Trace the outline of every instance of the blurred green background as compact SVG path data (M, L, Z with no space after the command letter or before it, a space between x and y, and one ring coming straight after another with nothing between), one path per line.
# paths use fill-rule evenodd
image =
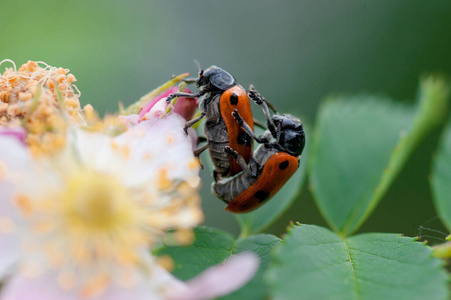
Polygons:
M82 93L82 104L92 103L100 112L116 111L118 100L128 105L175 74L190 72L195 76L196 70L193 60L197 59L204 68L214 64L226 69L246 88L252 82L265 97L275 103L279 110L301 116L304 122L313 123L318 105L323 98L333 93L382 93L400 101L413 102L419 77L428 72L451 74L451 1L402 1L381 0L372 2L355 0L329 1L324 0L246 1L143 1L81 0L73 1L39 0L12 1L0 0L0 59L11 58L18 66L30 59L44 61L51 65L69 68L78 80L77 85ZM432 204L428 180L432 155L435 150L440 130L436 130L418 149L376 210L360 231L400 232L410 236L417 235L419 226L442 229ZM211 172L203 171L203 203L206 215L206 224L237 233L239 228L232 215L223 210L224 204L210 194ZM281 234L290 220L325 225L306 187L295 204L268 232Z

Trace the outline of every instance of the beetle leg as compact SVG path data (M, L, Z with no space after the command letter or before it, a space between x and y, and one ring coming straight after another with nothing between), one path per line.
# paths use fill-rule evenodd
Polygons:
M252 91L256 93L267 105L274 113L278 114L278 112L274 105L269 101L262 96L261 95L252 84L251 84L249 88L249 91Z
M192 126L196 123L200 121L205 115L204 111L203 113L202 111L199 116L185 123L184 129L183 129L186 135L188 135L188 128Z
M167 97L166 101L168 104L176 97L194 98L202 96L204 93L205 95L205 91L199 91L199 92L195 94L180 92L178 92L171 94Z
M207 110L206 105L207 105L205 101L202 101L199 105L200 115L197 117L185 123L184 131L186 135L188 135L187 130L188 132L188 128L192 126L199 121L204 117L206 113L204 112Z
M276 135L274 136L276 139L277 144L280 145L280 141L281 133L282 129L281 131L281 123L279 123L277 127Z
M195 157L199 157L201 153L205 151L208 147L210 145L206 144L202 146L196 149L195 149L193 153Z
M196 82L198 78L186 78L181 81L185 82L187 84L192 84Z
M191 84L196 82L198 78L190 77L192 78L185 78L180 81L184 82L188 84ZM173 79L177 76L173 74L171 77L171 79Z
M252 172L252 177L257 177L260 166L256 160L252 157L249 160L250 169Z
M199 147L193 151L194 156L199 159L200 164L200 168L202 169L204 168L202 163L201 162L199 158L200 154L206 150L207 149L209 145L207 144L204 145L200 147Z
M276 132L274 123L272 121L266 101L253 89L251 89L248 94L249 96L255 103L261 107L266 118L267 122L267 126L271 133L273 137L276 137Z
M266 137L262 136L258 137L256 136L251 128L244 120L239 114L237 110L235 109L232 113L232 115L235 119L239 126L248 134L255 140L259 143L268 143L269 141Z
M226 146L223 150L233 158L236 159L237 163L242 167L243 171L247 173L250 176L255 178L256 176L257 178L257 173L252 171L246 163L244 158L240 155L234 150L228 146Z

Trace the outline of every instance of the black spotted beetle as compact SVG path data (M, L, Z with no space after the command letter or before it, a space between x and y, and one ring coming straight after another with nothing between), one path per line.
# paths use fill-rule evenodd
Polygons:
M268 122L268 131L262 136L258 137L253 133L252 128L242 117L238 111L233 111L233 116L238 124L255 140L261 144L255 151L249 161L249 166L243 157L231 147L225 147L224 151L236 160L238 164L242 167L243 171L232 177L222 179L212 184L212 193L227 203L226 210L235 213L244 213L249 212L259 207L274 196L297 170L299 165L299 160L305 145L305 134L301 121L293 116L288 114L281 115L277 114L270 118L266 103L259 94L252 90L248 94L262 108ZM270 142L271 137L275 140Z
M232 115L232 111L236 110L253 133L254 122L250 102L246 91L235 80L232 75L217 66L212 66L204 71L200 69L198 78L186 82L195 82L199 88L199 92L195 94L185 93L175 93L170 95L167 99L168 104L174 97L183 97L192 98L199 97L199 103L200 115L186 123L184 129L187 133L187 129L205 117L206 121L204 128L207 143L194 151L194 155L198 157L200 154L208 148L214 165L214 169L213 174L216 182L220 177L225 177L234 175L242 171L242 166L236 162L236 159L225 152L224 148L229 147L236 151L245 162L248 163L253 151L253 141L251 137L236 121Z

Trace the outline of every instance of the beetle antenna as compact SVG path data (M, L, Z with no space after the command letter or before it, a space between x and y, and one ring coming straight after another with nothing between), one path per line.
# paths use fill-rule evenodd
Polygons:
M203 75L203 70L201 68L199 61L195 60L194 61L194 62L198 69L198 73L200 77L201 76Z

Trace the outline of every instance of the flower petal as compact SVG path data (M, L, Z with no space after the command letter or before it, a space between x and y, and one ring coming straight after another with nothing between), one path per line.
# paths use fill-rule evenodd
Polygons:
M1 295L1 300L23 300L27 299L40 300L75 300L84 299L107 300L126 300L130 299L137 300L161 300L165 299L162 295L165 291L175 289L180 290L185 285L160 266L156 266L152 271L153 277L141 281L138 285L126 288L118 285L111 285L104 291L96 295L89 296L83 295L76 291L61 288L57 283L56 274L53 272L48 272L37 277L26 277L21 275L17 275L10 279L4 288Z
M0 279L9 273L11 266L18 260L20 251L20 235L19 230L23 225L21 217L13 201L13 196L17 186L12 182L12 179L19 180L18 175L19 172L28 172L30 169L30 157L25 146L16 137L10 136L0 136Z
M141 109L139 113L139 120L149 119L154 116L159 117L165 113L167 107L166 98L171 94L178 92L179 88L177 87L172 87L167 90L151 100L145 105ZM197 100L192 98L178 97L178 98L174 106L174 110L172 111L182 116L186 120L190 120L192 117L197 107ZM190 89L187 88L183 89L183 93L191 93Z
M130 159L124 168L131 168L142 171L138 174L130 174L126 169L122 172L129 177L134 177L132 181L141 180L148 180L148 178L155 175L155 171L163 168L167 170L168 178L172 180L178 179L183 180L188 180L192 177L198 175L198 168L194 168L190 165L194 158L192 150L193 141L192 137L186 137L183 131L185 120L176 114L172 114L163 119L152 119L142 122L138 125L130 129L125 133L114 139L115 143L121 147L126 146L131 150Z
M21 127L16 127L12 128L6 127L0 127L0 136L11 136L15 138L23 144L25 145L26 133L25 129Z
M259 260L255 254L251 253L244 253L242 254L232 256L230 260L223 264L211 267L196 277L186 282L187 286L183 289L174 290L167 298L170 300L201 300L214 298L226 295L240 288L250 280L258 270Z
M138 114L134 114L126 116L124 115L120 115L119 118L122 122L124 122L127 127L129 128L135 126L139 123L139 120L140 118Z

